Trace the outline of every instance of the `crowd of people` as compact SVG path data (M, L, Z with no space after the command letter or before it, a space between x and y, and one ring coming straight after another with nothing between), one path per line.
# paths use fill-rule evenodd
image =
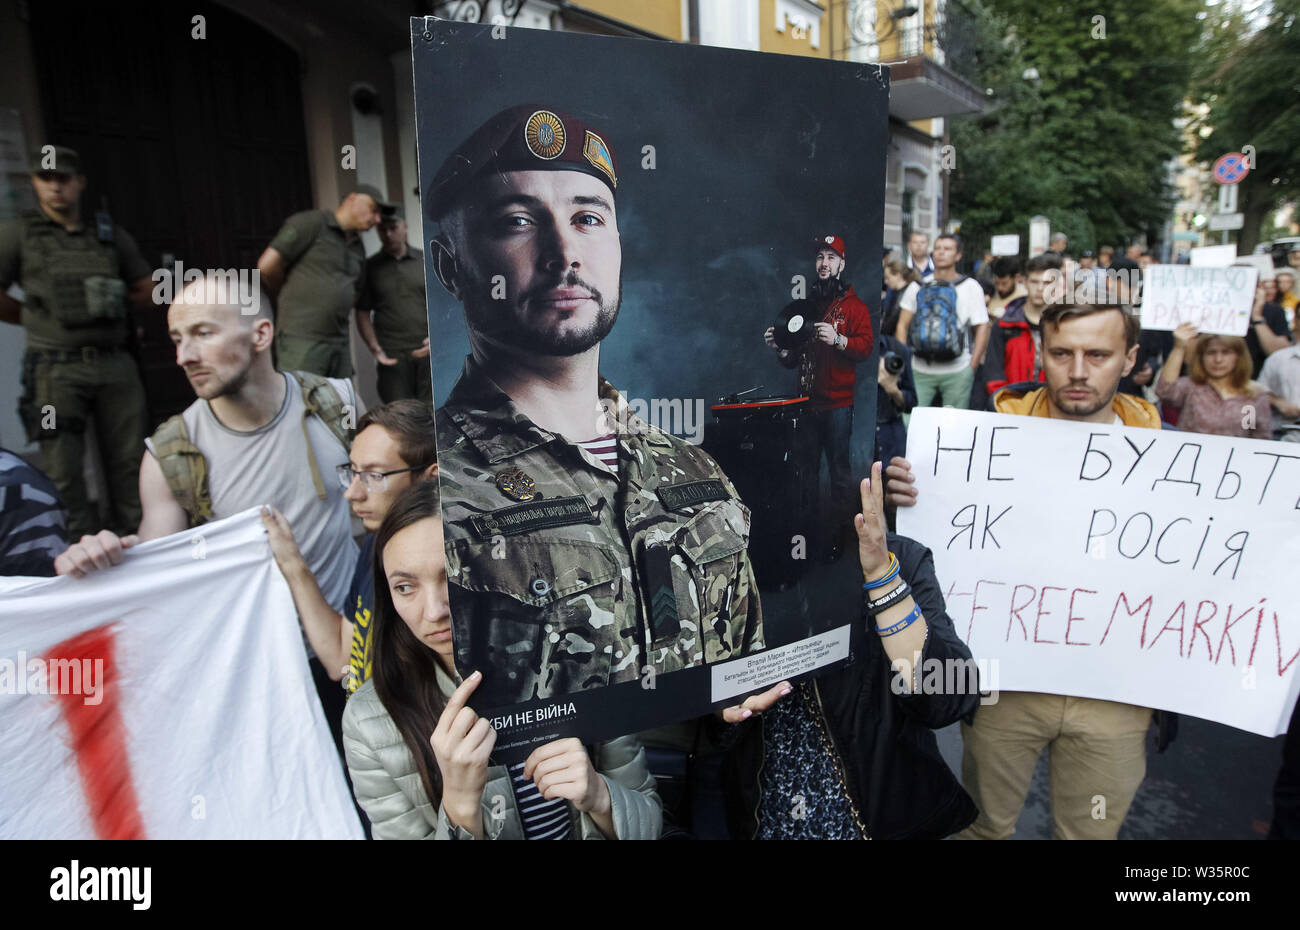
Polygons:
M822 390L818 434L836 486L830 529L846 519L859 571L865 647L852 663L814 679L781 683L689 724L691 745L720 764L723 816L709 817L697 792L670 797L653 752L663 735L631 734L590 746L570 737L547 742L513 764L494 763L495 730L470 699L492 693L491 706L660 673L745 655L765 647L762 601L745 548L746 519L736 490L706 453L627 416L622 395L599 375L599 347L617 319L621 262L613 155L597 126L541 110L570 137L596 139L600 159L538 154L517 130L537 115L533 106L499 112L450 155L430 186L436 277L464 307L473 355L439 411L425 398L396 398L364 411L344 349L348 314L410 291L419 256L393 225L369 270L376 297L357 298L346 276L363 266L354 233L378 222L387 209L377 192L359 188L339 208L291 217L258 263L271 294L252 314L212 272L187 283L167 310L168 330L196 401L134 448L138 514L125 507L112 528L69 522L73 545L54 544L63 526L22 507L55 514L63 487L11 458L0 458L0 477L15 473L33 489L20 509L0 497L0 518L16 510L28 535L5 530L6 555L30 573L35 559L72 578L114 570L133 546L259 506L274 557L292 592L314 678L368 831L374 838L623 839L724 835L740 838L1008 838L1015 829L1039 754L1050 752L1055 837L1114 838L1145 775L1147 734L1154 722L1161 750L1174 735L1172 714L1088 697L1008 692L984 706L977 687L935 691L917 686L924 662L972 660L947 611L930 550L888 530L888 511L916 504L927 483L909 465L900 418L917 404L989 407L1002 413L1160 429L1177 407L1183 429L1295 440L1300 394L1292 284L1260 289L1253 314L1262 366L1244 340L1177 330L1168 349L1143 349L1137 318L1122 301L1052 302L1044 297L1052 275L1096 272L1063 252L988 262L989 286L961 275L962 245L955 236L911 240L905 260L888 261L880 333L842 275L848 250L835 234L817 239L814 261L825 317L807 351L779 357ZM42 214L0 236L0 285L20 280L29 302L0 310L48 339L40 365L101 365L123 333L119 304L141 272L125 232L93 244L75 209L77 184L35 173ZM114 250L119 293L82 312L92 323L69 325L66 293L27 276L23 236L40 234L60 248ZM877 462L861 481L845 473L849 435L838 403L873 343L880 351ZM406 356L427 375L428 334L387 332L362 312L357 327L382 366ZM1284 770L1276 789L1274 835L1300 831L1295 772ZM496 558L495 510L526 517L544 499L547 519L510 531L516 559ZM933 731L962 721L962 780L942 760ZM481 218L504 208L526 220L505 235ZM492 301L488 269L507 277L513 300ZM648 595L646 575L693 598ZM1094 816L1095 795L1108 797L1108 816Z
M88 182L79 152L52 144L33 154L29 170L36 207L0 225L0 322L22 327L25 343L18 410L28 441L39 445L43 472L56 488L73 540L106 527L124 536L138 528L142 514L137 472L148 429L145 389L138 362L138 330L131 312L160 311L196 293L183 287L196 270L151 269L132 235L103 212L85 215L81 201ZM211 287L232 291L231 302L252 318L265 316L263 295L276 300L274 353L280 370L344 380L352 376L350 321L375 357L380 399L431 398L422 251L409 244L402 207L388 203L376 188L360 184L333 210L307 210L288 217L260 258L256 269L211 269ZM87 442L93 436L106 490L100 502L91 500L84 476ZM377 227L382 248L367 260L360 235ZM177 357L178 364L200 382L210 376L201 366Z
M957 269L963 250L959 235L940 234L932 245L926 233L913 232L902 260L887 251L883 263L882 330L903 346L904 378L914 373L917 390L914 406L943 406L979 410L992 409L1001 390L1045 381L1042 314L1066 280L1082 293L1124 304L1137 313L1143 274L1156 257L1140 245L1130 245L1121 256L1108 246L1071 255L1065 235L1054 235L1049 249L1024 261L1015 256L983 255L967 277ZM1297 277L1300 272L1300 246L1288 252L1288 267L1261 270L1245 336L1201 334L1187 324L1174 332L1138 329L1136 361L1121 379L1120 391L1155 404L1163 422L1186 431L1300 442L1300 365ZM894 410L882 402L876 456L887 461L901 440ZM880 388L892 397L892 379L881 361Z

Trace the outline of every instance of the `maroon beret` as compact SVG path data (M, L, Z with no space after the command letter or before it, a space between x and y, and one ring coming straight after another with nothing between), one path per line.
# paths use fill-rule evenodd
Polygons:
M533 105L519 105L502 111L485 122L445 159L431 183L426 200L428 215L436 221L445 216L475 179L490 171L537 170L567 170L585 173L605 183L613 193L617 186L617 162L605 136L583 121L559 110Z

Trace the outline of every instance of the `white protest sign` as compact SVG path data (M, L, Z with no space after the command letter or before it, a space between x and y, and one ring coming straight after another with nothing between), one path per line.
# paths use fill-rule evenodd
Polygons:
M1141 325L1144 330L1172 330L1185 321L1195 323L1201 333L1243 336L1247 333L1259 270L1252 267L1205 267L1152 264L1144 274L1142 300L1140 309Z
M0 636L0 839L142 839L362 838L363 834L312 679L292 598L273 558L256 508L231 517L132 547L120 565L80 578L0 578L0 596L6 607Z
M1018 234L1006 234L991 236L991 246L990 250L994 256L1014 256L1019 254L1020 246L1020 238Z
M1234 259L1232 264L1238 266L1255 267L1266 280L1274 274L1274 265L1270 254L1251 254L1249 255L1241 255Z
M1233 263L1236 259L1236 246L1231 244L1212 245L1214 246L1194 247L1190 250L1190 264L1194 267L1224 267Z
M917 505L898 509L898 532L929 545L953 624L977 659L997 662L1000 690L1054 693L1118 701L1198 716L1270 737L1285 731L1300 685L1300 608L1294 590L1300 561L1300 448L1294 444L938 408L916 408L909 427L908 452L918 491Z
M1028 251L1031 257L1040 254L1047 249L1049 243L1050 221L1046 217L1039 215L1030 218L1029 224Z

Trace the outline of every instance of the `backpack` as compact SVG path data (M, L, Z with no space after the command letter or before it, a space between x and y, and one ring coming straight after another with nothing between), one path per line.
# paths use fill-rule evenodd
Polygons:
M151 437L155 456L172 493L186 514L190 528L206 523L213 515L208 483L207 462L201 451L191 441L182 415L177 414L163 422ZM345 448L349 448L355 415L326 378L308 372L292 371L290 375L300 384L305 407L302 424L307 441L308 460L318 498L326 500L326 489L307 430L307 417L313 415L322 421Z
M966 327L961 323L957 307L958 301L957 286L968 279L962 275L952 283L935 280L920 286L916 299L916 310L909 326L908 344L921 359L934 362L950 361L959 358L965 351Z

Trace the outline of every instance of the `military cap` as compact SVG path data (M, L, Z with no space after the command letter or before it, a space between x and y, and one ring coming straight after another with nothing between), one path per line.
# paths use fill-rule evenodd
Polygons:
M399 220L406 221L403 205L393 204L389 212L383 212L381 223Z
M81 173L79 154L73 149L63 146L52 146L53 150L48 159L44 149L39 149L33 153L30 165L30 171L33 175L49 172L73 175Z
M437 221L445 216L473 181L489 171L537 170L567 170L585 173L605 183L613 194L617 186L617 162L604 134L578 118L558 110L537 105L519 105L499 112L484 123L447 157L432 180L426 200L430 217Z
M384 218L391 217L397 208L395 205L385 202L384 197L378 189L372 185L360 184L354 187L354 193L362 194L370 196L376 204Z
M834 235L827 235L816 238L814 244L818 252L824 249L832 250L842 258L845 258L845 245L844 241L841 237Z
M1080 258L1096 258L1095 253L1091 250L1085 250L1080 253Z

